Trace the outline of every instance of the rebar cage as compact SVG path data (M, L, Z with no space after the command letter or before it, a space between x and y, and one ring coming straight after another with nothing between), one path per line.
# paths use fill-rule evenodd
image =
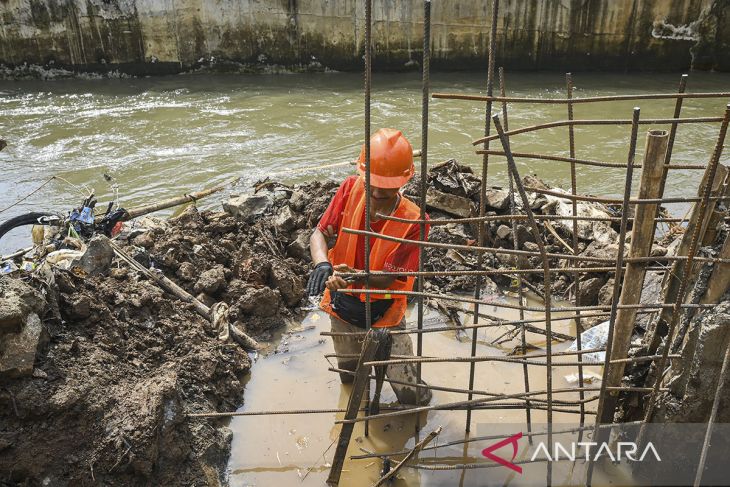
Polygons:
M566 433L591 434L594 440L610 434L620 393L642 394L646 405L642 420L624 424L640 425L638 442L651 419L658 392L668 391L661 382L670 360L679 358L674 345L681 336L680 318L686 313L716 306L711 302L685 302L699 264L713 264L723 292L730 283L730 246L727 237L718 256L706 257L696 255L718 205L726 200L730 172L720 162L730 117L730 104L719 116L682 118L683 100L706 98L730 98L730 92L686 93L687 75L682 75L677 92L667 93L586 97L574 97L572 75L566 74L566 98L531 98L506 96L504 69L499 68L497 76L499 95L495 97L495 61L499 0L492 1L489 37L486 94L430 93L431 1L423 0L422 121L420 171L420 218L412 221L385 215L377 217L420 225L420 240L407 240L372 232L369 197L366 201L365 230L343 228L342 231L365 236L365 268L362 273L343 275L367 279L364 288L347 290L366 294L367 332L322 332L324 336L362 335L363 345L360 355L326 355L359 361L355 373L333 367L330 371L355 375L347 409L329 409L196 414L190 416L217 417L281 414L343 413L341 428L327 483L338 485L355 423L364 422L366 436L370 420L438 410L465 411L465 432L472 428L472 411L484 409L524 409L527 437L545 436L549 445L553 435ZM482 159L478 216L426 220L426 203L428 164L429 104L430 98L485 103L484 134L472 142ZM466 394L467 400L438 404L418 404L413 408L390 407L384 412L370 410L371 368L404 363L416 364L417 388ZM428 298L470 304L473 324L461 326L461 330L472 330L470 355L457 357L423 356L423 342L430 333L455 329L447 326L424 327L424 300ZM370 276L417 276L415 291L387 291L415 297L417 314L416 326L388 331L371 328L370 296L384 292L369 285ZM576 126L622 125L631 127L625 163L577 158L575 138ZM480 323L479 317L497 318L479 309L488 305L518 310L519 320L498 319L498 325L512 327L514 336L520 335L523 356L477 355L477 332L495 323ZM409 463L420 451L437 449L427 445L441 431L440 427L420 438L420 426L416 418L416 445L410 450L351 455L350 460L389 458L392 467L375 485L384 484L405 467L432 470L451 470L495 467L493 461L468 464ZM638 106L626 119L575 119L573 109L575 104L674 99L673 118L641 119ZM671 157L680 124L717 124L719 129L708 164L674 164ZM370 271L371 240L382 239L419 246L419 267L417 272ZM525 185L515 162L517 158L570 164L570 193ZM507 394L473 389L477 363L508 362L522 365L525 387ZM577 168L585 165L625 170L622 198L578 195ZM620 225L615 258L579 254L578 224L583 221L603 221ZM372 35L372 0L365 0L364 93L365 188L370 193L370 134ZM513 150L520 134L566 126L569 157ZM509 215L487 215L486 205L490 155L506 159L509 182ZM508 104L543 104L566 105L566 119L510 130L508 124ZM424 249L429 247L476 253L477 269L453 271L424 271ZM609 305L585 305L580 302L580 275L597 272L614 273L615 282ZM469 380L465 388L421 383L422 365L432 363L469 364ZM475 245L456 245L427 241L426 226L466 223L477 225L478 233ZM671 170L696 170L704 172L696 196L668 198L663 192ZM480 293L484 276L506 276L517 281L517 304L486 301ZM473 276L475 284L473 296L425 292L424 280L438 276ZM378 349L387 334L416 335L416 356L392 356L385 360L375 360ZM584 348L581 342L582 321L591 317L608 319L608 337L605 347ZM652 252L656 228L658 223L675 225L684 229L673 255L656 255ZM559 198L569 202L573 211L568 215L538 215L532 211L527 192ZM566 252L548 252L544 235L553 219L572 223L572 242L561 241ZM716 389L693 484L700 484L723 386L721 379ZM650 387L622 386L625 365L648 362L652 370ZM573 276L573 303L554 306L551 285L557 272ZM637 316L650 314L649 346L630 354L630 340ZM605 351L600 387L587 384L584 376L585 354ZM529 305L523 292L523 275L542 275L543 303L538 307ZM647 304L640 299L647 272L663 274L663 291L658 301ZM510 221L513 248L490 245L489 222ZM621 209L619 216L580 216L578 202L592 202L615 205ZM577 368L578 381L575 387L553 387L553 367ZM659 210L663 203L691 203L687 218L664 217ZM514 256L518 264L515 268L487 268L484 257L497 254ZM517 237L516 224L527 224L538 250L521 250ZM545 367L546 388L531 391L528 366ZM526 333L543 334L546 339L544 353L527 353ZM578 427L554 429L553 412L578 415ZM635 162L640 125L649 125L642 164ZM553 330L553 323L568 320L575 322L575 338ZM553 339L576 339L575 351L553 351ZM545 411L546 430L532 431L534 410ZM503 436L476 436L440 444L439 448ZM730 360L730 347L725 347L720 378L726 374ZM635 169L641 169L638 194L631 196ZM545 462L546 485L552 485L552 461ZM589 463L584 484L591 485L594 463ZM540 312L545 318L526 318L525 312ZM541 265L527 266L525 259L535 259ZM579 395L577 400L562 399L566 394ZM492 141L499 141L499 149L491 148ZM597 402L595 411L585 407ZM544 329L531 325L544 322Z
M523 408L528 435L545 435L549 445L553 438L553 411L567 411L579 415L580 426L570 431L592 431L594 439L610 433L619 392L647 395L643 425L651 420L655 398L662 389L662 376L672 358L678 358L667 344L676 334L680 317L685 309L708 308L714 304L684 303L695 266L700 263L727 264L730 256L697 257L697 251L714 209L726 196L728 170L719 163L730 118L730 104L719 117L681 118L683 100L701 98L730 98L730 92L685 93L687 75L682 76L676 93L626 95L574 98L571 73L566 74L566 98L523 98L506 96L504 70L498 70L499 96L494 95L497 30L499 0L492 1L486 95L430 93L430 1L425 0L424 13L421 156L420 165L420 219L404 221L420 225L420 241L384 236L371 231L369 201L366 197L365 230L346 229L342 231L365 236L365 275L417 276L416 291L388 292L416 297L417 327L390 333L416 335L416 356L374 360L382 332L366 331L360 356L329 356L359 360L349 404L341 423L342 427L328 481L330 485L338 484L354 423L364 422L367 435L369 420L434 410L465 410L467 433L472 426L472 411L488 407ZM485 103L484 135L473 142L482 158L480 200L477 217L425 220L428 164L428 118L430 97ZM404 363L416 363L418 388L466 393L465 401L425 405L374 414L369 410L371 368ZM471 355L462 357L423 357L423 340L428 333L448 328L424 328L424 297L472 304L473 315L472 332ZM520 320L500 321L500 325L512 325L521 336L523 357L476 356L477 331L492 324L479 323L480 306L503 306L519 310ZM576 158L575 127L591 125L629 125L630 133L626 162L611 162ZM629 119L574 119L574 104L674 99L673 118L642 120L637 106ZM672 164L672 152L679 125L695 123L720 124L709 164ZM370 271L371 239L380 238L419 246L419 271L394 273ZM477 362L508 361L523 365L524 389L507 395L473 390ZM555 161L570 164L571 192L567 194L524 185L514 159ZM578 222L602 220L620 223L616 257L606 259L578 254ZM624 191L621 199L577 195L577 167L583 165L624 169ZM513 151L511 145L519 143L518 135L555 127L567 127L569 157ZM509 214L496 216L485 214L490 155L506 158L509 180ZM566 119L512 130L508 127L509 103L566 105ZM424 247L445 247L476 253L478 270L423 272ZM469 363L469 381L466 388L420 384L422 364L435 362ZM580 275L595 272L615 272L615 283L610 306L587 306L580 303ZM426 224L472 223L479 226L476 245L462 246L428 242L424 236ZM372 50L371 27L372 0L365 0L365 187L370 192L370 89ZM482 277L497 274L510 276L518 281L519 304L488 302L481 297ZM669 170L701 170L705 172L696 197L666 198L663 194ZM476 289L472 298L456 294L424 293L424 280L437 275L474 276ZM651 253L657 223L683 224L688 224L675 254L660 256ZM556 219L572 222L572 242L564 242L567 253L548 253L540 225ZM608 341L604 348L583 349L581 342L581 320L590 317L608 317ZM526 192L562 197L572 205L571 216L534 215ZM629 355L630 339L638 313L652 314L651 345L644 353ZM575 321L577 351L552 352L553 322L568 319ZM655 379L651 387L621 386L626 363L651 362ZM572 306L553 306L550 289L555 272L572 273L574 289ZM416 442L413 450L351 456L356 459L407 455L375 485L390 479L433 439L435 431ZM661 302L641 303L641 291L647 271L664 273L665 289ZM606 354L600 387L585 385L583 355L600 351ZM495 220L511 222L514 247L510 249L489 246L488 223ZM522 275L542 274L544 306L528 306L522 290ZM578 201L620 205L620 217L580 216ZM552 369L556 366L577 367L578 387L553 388ZM513 269L488 270L483 266L485 254L513 254L523 265ZM688 220L660 216L660 205L666 203L689 203L693 206ZM547 387L543 390L529 390L528 365L545 366ZM516 237L516 223L526 223L539 250L520 250ZM525 333L543 332L547 338L544 353L526 353ZM541 433L531 433L531 410L546 410L547 430ZM634 163L640 125L649 125L643 163ZM488 461L482 464L408 465L435 470L493 467ZM700 482L717 404L708 424L695 484ZM367 323L370 328L370 295L383 292L366 285L363 289L347 290L366 294ZM631 195L635 169L642 169L638 196ZM524 258L538 257L542 267L524 268ZM525 319L525 311L544 312L544 320ZM558 398L566 393L579 393L579 401L566 401ZM552 484L552 462L546 462L546 485ZM554 356L574 355L575 361L553 362ZM545 321L544 331L528 327L534 321ZM557 259L570 263L569 267L550 267ZM478 437L446 443L452 445L490 437ZM585 483L590 486L593 464L589 464ZM596 412L585 409L590 402L599 403ZM490 142L499 140L500 150L491 149ZM595 421L587 423L585 417L595 415ZM495 103L500 104L498 114L493 114ZM404 220L378 214L378 218ZM714 401L719 402L721 383ZM345 333L326 332L331 336Z

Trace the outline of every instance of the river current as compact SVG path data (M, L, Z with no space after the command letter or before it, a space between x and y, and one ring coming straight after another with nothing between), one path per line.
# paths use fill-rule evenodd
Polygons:
M82 201L82 191L57 178L19 204L2 211L56 175L71 183L93 188L102 204L112 198L112 185L103 178L106 172L118 185L121 204L128 208L207 187L238 175L243 180L235 192L247 192L254 181L270 176L289 182L328 177L341 178L352 171L352 166L317 167L354 160L364 135L362 76L357 74L329 73L261 76L221 75L217 76L189 75L133 79L0 82L0 137L9 143L0 154L0 221L24 212L41 209L67 211ZM476 168L482 163L470 142L484 133L484 104L480 102L431 99L428 161L433 164L452 158ZM414 73L373 75L372 128L389 126L401 129L417 149L420 145L421 117L421 75ZM575 96L676 91L680 74L579 74L574 75ZM576 128L577 157L625 163L628 148L629 126ZM630 118L633 105L641 106L643 118L672 117L674 102L666 100L577 105L575 118ZM718 125L694 124L680 127L673 162L707 163ZM508 96L561 97L565 94L564 77L558 73L506 73ZM567 128L557 128L516 136L512 141L514 151L568 155ZM618 196L624 187L623 170L585 166L578 167L578 191ZM510 128L567 118L565 105L509 105ZM432 92L484 93L485 75L473 73L432 73ZM519 160L522 173L534 173L554 185L569 187L569 164L560 162ZM730 91L730 74L699 73L690 75L688 91ZM671 172L666 194L679 197L695 190L701 171L677 170ZM726 99L685 100L682 116L721 116ZM0 252L6 253L28 243L28 230L17 230L0 241ZM505 184L506 164L503 158L491 158L489 181L496 185ZM641 161L645 129L642 125L636 161ZM202 206L219 207L219 197L202 202Z

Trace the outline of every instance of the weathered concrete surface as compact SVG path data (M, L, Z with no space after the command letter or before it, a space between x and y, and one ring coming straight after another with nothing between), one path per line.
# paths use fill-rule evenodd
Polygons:
M14 66L30 63L69 67L82 70L118 70L133 74L174 72L204 66L237 71L279 65L301 69L361 70L364 32L364 2L353 0L322 1L317 0L1 0L0 62ZM499 63L511 69L592 69L669 70L694 68L730 71L730 0L540 0L502 1L499 18ZM446 0L432 3L433 68L484 70L491 1ZM416 69L422 42L422 2L418 0L373 0L375 69Z

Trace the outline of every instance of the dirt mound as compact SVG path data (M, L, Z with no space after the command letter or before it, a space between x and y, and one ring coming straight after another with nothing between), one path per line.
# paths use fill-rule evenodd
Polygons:
M43 293L49 302L41 319L50 339L41 345L31 374L21 377L0 376L0 483L38 485L217 485L222 479L230 445L230 432L222 423L186 418L188 413L235 410L243 399L243 380L252 363L247 353L235 343L220 341L212 326L188 304L163 291L153 282L116 259L103 275L94 276L58 268L25 280ZM308 268L308 234L337 187L336 183L316 183L295 188L260 187L270 202L261 214L249 221L223 212L199 211L192 206L170 221L143 218L125 231L118 242L124 250L144 266L156 269L208 305L221 301L230 305L229 320L251 335L264 338L289 319L303 298ZM280 215L297 207L295 218L285 226L277 225ZM37 306L38 296L34 293L21 311ZM19 282L9 277L1 277L0 283Z

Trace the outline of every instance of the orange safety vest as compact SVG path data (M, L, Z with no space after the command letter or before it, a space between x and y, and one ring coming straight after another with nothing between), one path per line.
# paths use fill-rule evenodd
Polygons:
M328 260L333 266L344 264L354 267L358 236L354 234L343 232L342 228L360 229L365 210L365 192L364 181L361 176L355 183L347 200L338 232L336 244L328 253ZM394 299L393 303L382 317L371 326L379 328L398 326L405 315L407 307L407 295L393 295L387 294L371 294L371 300L384 299ZM370 266L371 271L382 271L386 261L397 249L402 243L371 237ZM401 195L400 201L392 216L409 219L418 219L420 215L420 209L416 204ZM401 238L405 238L414 224L387 220L381 232L384 235ZM394 280L388 289L403 291L412 291L416 277L408 276L405 281L398 279ZM340 318L331 307L331 295L329 289L325 289L323 298L320 304L320 308L331 315ZM362 302L366 302L366 294L360 293L359 298ZM358 288L362 285L353 283L347 288Z

